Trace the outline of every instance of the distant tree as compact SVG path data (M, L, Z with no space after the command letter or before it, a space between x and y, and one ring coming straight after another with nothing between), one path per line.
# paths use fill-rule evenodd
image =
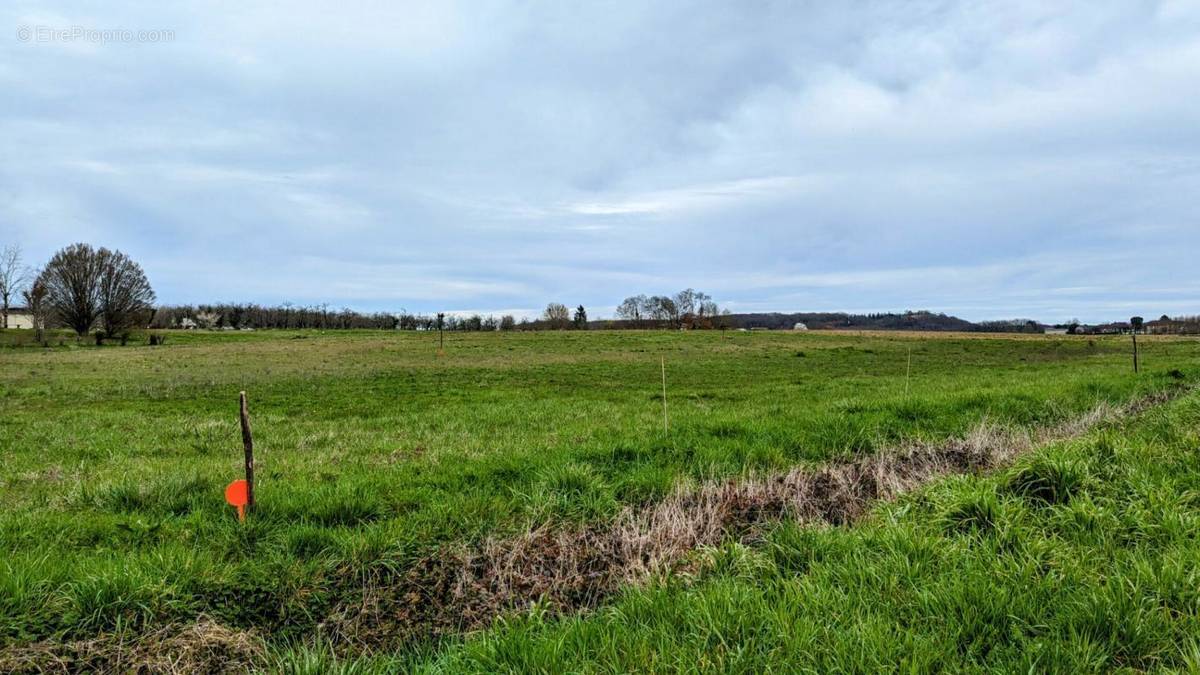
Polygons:
M505 315L501 317L499 325L499 330L504 331L512 331L515 327L515 318L511 315Z
M38 277L31 285L22 291L23 299L31 315L36 341L45 343L45 332L47 315L46 300L48 291L46 284Z
M721 310L716 303L706 296L704 300L699 303L697 310L697 318L701 325L705 327L711 327L715 325Z
M218 326L222 321L221 314L214 311L198 311L195 315L196 324L201 328L210 330Z
M551 302L547 306L542 317L549 327L559 329L566 328L570 320L570 311L566 306L560 303Z
M81 243L67 247L57 252L46 265L39 278L46 288L46 300L49 311L56 321L71 328L80 336L89 332L100 314L100 280L103 273L101 255L89 245Z
M30 275L28 269L23 265L21 247L14 245L9 245L0 250L0 328L8 328L8 318L12 299L20 296L28 283Z
M1144 318L1140 316L1133 316L1130 320L1130 324L1132 329L1135 333L1141 331L1144 325Z
M618 306L616 311L618 318L632 322L636 325L642 321L644 317L643 313L648 303L648 299L645 295L629 296Z
M647 300L647 313L650 318L662 325L664 324L669 327L674 327L678 326L679 314L676 303L672 298L664 296L653 296Z
M36 279L44 287L44 300L48 314L80 335L87 333L99 319L105 335L112 336L133 326L149 322L153 314L151 305L156 297L140 266L120 251L111 251L103 247L96 249L81 243L64 248L55 254Z
M576 309L574 314L573 321L575 328L581 330L586 330L588 327L588 317L585 309L583 305L579 305Z
M682 322L689 322L696 312L696 308L701 299L697 296L703 295L691 288L688 288L677 293L673 299L677 315Z
M100 302L100 317L105 334L110 337L114 336L136 326L147 324L151 316L155 294L141 267L124 253L101 248L98 252L101 262L99 298Z
M1161 316L1159 320L1163 322L1168 322L1171 320L1169 316L1165 314Z

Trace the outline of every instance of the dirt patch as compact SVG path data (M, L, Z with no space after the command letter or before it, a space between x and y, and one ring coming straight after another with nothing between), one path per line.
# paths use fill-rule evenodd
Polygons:
M861 518L876 500L892 498L943 475L990 470L1039 445L1080 435L1096 426L1159 404L1184 391L1177 389L1118 406L1102 405L1066 423L1031 433L1008 430L984 423L963 438L937 444L917 444L817 469L795 469L786 474L726 481L677 491L667 499L647 508L626 510L613 522L581 528L540 528L512 538L488 540L476 548L450 547L422 560L398 576L379 575L364 582L354 601L339 606L322 626L323 636L351 650L396 648L408 643L484 628L500 615L526 609L535 601L556 613L592 608L623 586L638 583L683 565L693 551L731 539L753 541L764 525L786 519L838 526Z
M203 617L192 624L168 626L154 632L132 637L114 634L98 636L92 639L68 642L45 642L0 648L0 673L67 673L100 672L167 673L185 675L215 673L242 673L250 671L262 658L264 649L260 639L252 632L233 630Z

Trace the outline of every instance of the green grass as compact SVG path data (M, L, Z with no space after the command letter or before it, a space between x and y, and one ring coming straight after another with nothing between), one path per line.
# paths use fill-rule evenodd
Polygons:
M1086 672L1200 668L1200 433L1200 399L1193 396L1134 422L1046 448L1001 475L948 479L877 511L870 520L851 528L812 529L788 523L774 528L758 548L733 544L707 552L704 571L694 577L665 579L649 588L629 591L615 603L591 615L555 620L531 612L418 665L449 672L609 672L654 671L787 672L879 671ZM362 672L396 666L389 657L351 663ZM1068 490L1027 489L1032 475L1039 486L1055 484Z
M1012 426L1040 426L1176 384L1200 376L1200 342L1150 338L1143 343L1144 372L1133 377L1125 340L876 334L665 332L451 334L441 358L430 335L377 332L171 333L166 346L0 347L0 646L83 639L111 633L134 634L204 615L234 629L255 629L287 669L324 671L331 656L311 637L356 580L382 570L401 570L441 545L519 533L541 524L604 522L624 507L658 500L676 485L867 454L908 439L934 440L962 434L984 419ZM1186 587L1194 561L1195 436L1181 427L1197 409L1191 397L1130 431L1051 448L1001 476L948 480L856 527L824 531L781 525L762 546L712 550L701 575L630 591L593 615L562 619L532 611L463 642L415 645L386 659L450 670L755 670L905 667L1182 667L1200 654L1194 640L1166 650L1163 641L1196 634L1196 598ZM260 509L247 524L237 524L220 493L241 469L236 392L248 390L257 449ZM671 433L662 433L660 356L666 358ZM1144 592L1145 583L1160 584L1172 605ZM341 665L395 667L390 660ZM912 377L906 388L906 361L911 347Z

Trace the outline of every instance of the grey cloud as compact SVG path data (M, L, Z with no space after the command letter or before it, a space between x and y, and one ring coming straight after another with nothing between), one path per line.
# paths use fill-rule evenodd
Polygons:
M493 3L183 4L15 2L0 11L11 37L20 25L172 29L176 39L158 44L0 43L0 84L13 93L0 103L0 240L15 240L39 260L74 239L121 247L143 262L163 301L231 300L325 302L370 309L467 310L537 307L550 300L610 309L626 294L699 286L734 308L801 310L934 308L979 317L1097 318L1199 311L1196 287L1180 279L1200 245L1195 199L1200 181L1200 14L1193 3L655 3L557 4Z

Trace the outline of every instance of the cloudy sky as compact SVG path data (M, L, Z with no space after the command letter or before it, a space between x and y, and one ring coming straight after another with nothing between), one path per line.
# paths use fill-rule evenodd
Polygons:
M529 311L556 300L606 315L625 295L700 288L734 311L937 309L970 318L1100 319L1200 312L1200 2L738 2L470 3L40 2L7 1L0 15L0 243L18 243L35 264L74 240L123 249L143 264L163 303L234 301L320 303L364 309Z

